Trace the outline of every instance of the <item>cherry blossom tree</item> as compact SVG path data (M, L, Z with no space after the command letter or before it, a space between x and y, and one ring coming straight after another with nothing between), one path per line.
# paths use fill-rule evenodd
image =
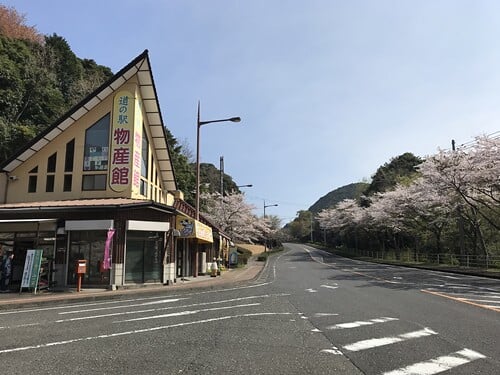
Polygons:
M441 194L446 195L457 205L456 213L460 219L464 219L470 228L468 233L474 244L474 248L478 247L484 253L488 252L483 229L490 227L498 234L500 226L500 140L483 136L477 138L475 143L472 147L459 149L455 151L441 151L437 154L427 159L419 168L423 178L431 185L439 190Z
M369 235L368 247L373 247L374 238L383 251L390 238L395 249L399 250L401 246L412 246L416 249L423 243L426 250L444 251L445 239L448 250L453 250L456 243L461 242L461 253L465 253L463 241L458 239L463 231L467 235L473 251L477 248L486 255L499 243L500 215L500 138L478 137L471 147L450 151L441 150L435 155L428 157L418 168L419 175L389 191L372 195L362 209L355 200L344 200L334 207L324 210L317 215L321 228L342 236L344 245L354 236L357 246L357 237L361 232Z
M242 241L251 243L262 240L266 236L270 234L273 230L270 220L265 220L256 216L253 212L257 207L245 202L244 198L244 194L238 193L224 195L223 197L218 193L205 193L200 196L203 203L202 210L204 215L215 223L235 241Z

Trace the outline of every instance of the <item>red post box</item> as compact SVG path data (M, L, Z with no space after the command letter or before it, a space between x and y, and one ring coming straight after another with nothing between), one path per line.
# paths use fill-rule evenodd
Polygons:
M77 275L77 292L80 292L81 290L81 286L83 275L86 273L87 269L87 260L77 260L76 264L76 268L75 271Z

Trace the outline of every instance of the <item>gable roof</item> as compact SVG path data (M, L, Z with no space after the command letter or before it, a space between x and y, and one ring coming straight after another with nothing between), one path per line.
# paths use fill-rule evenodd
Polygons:
M0 165L0 170L10 172L36 153L65 130L120 88L128 79L137 74L145 115L148 121L152 139L152 144L155 150L159 167L159 175L165 189L169 191L177 190L177 186L166 135L150 64L148 50L146 50L99 87L72 108L52 125L36 137L17 153Z

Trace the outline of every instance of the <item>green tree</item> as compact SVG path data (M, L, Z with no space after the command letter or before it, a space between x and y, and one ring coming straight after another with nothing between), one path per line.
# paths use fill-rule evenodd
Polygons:
M57 83L58 87L64 98L66 104L71 105L82 99L82 96L78 89L78 84L83 78L84 70L82 64L78 58L73 52L65 39L57 34L53 34L52 36L47 36L45 41L47 50L48 49L53 53L56 63L54 67L54 71L56 75Z
M9 35L2 34L2 28L0 28L0 163L5 160L26 143L53 123L73 105L79 101L112 76L111 69L98 65L92 60L81 60L75 56L64 39L55 35L47 38L47 44L40 43L29 38L16 39Z
M393 189L398 184L411 182L418 174L416 167L421 164L423 160L411 153L407 152L392 159L377 169L376 173L373 175L371 183L365 191L365 195L369 196L378 193L384 192Z
M286 228L289 232L292 237L298 240L306 241L310 239L311 229L311 225L313 222L313 213L310 211L302 210L297 212L297 216L291 223L287 224Z

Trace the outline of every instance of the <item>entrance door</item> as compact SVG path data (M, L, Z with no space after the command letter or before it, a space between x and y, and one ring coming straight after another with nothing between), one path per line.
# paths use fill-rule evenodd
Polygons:
M101 264L104 257L104 250L107 231L94 230L96 231L70 231L70 247L68 261L68 276L67 281L68 285L74 285L77 281L77 276L75 272L76 261L82 259L87 260L87 272L84 276L83 285L87 284L94 285L109 285L109 270L105 270L101 269Z
M162 272L163 232L128 231L127 233L126 250L125 273L125 283L144 283L161 282Z

